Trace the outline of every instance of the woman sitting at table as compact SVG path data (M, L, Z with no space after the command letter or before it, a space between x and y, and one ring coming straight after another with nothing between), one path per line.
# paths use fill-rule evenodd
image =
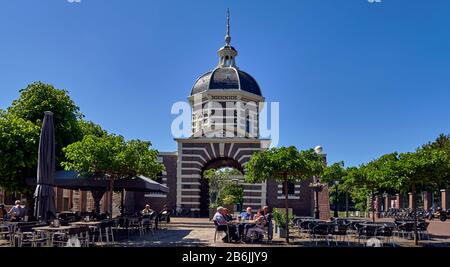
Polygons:
M264 233L264 227L266 223L266 220L262 210L260 209L259 209L254 217L254 227L253 227L246 229L246 233L245 234L246 238L250 240L253 234L253 233L257 232L263 235Z
M233 221L233 219L232 215L229 214L229 210L226 208L224 208L223 211L224 212L224 216L227 222L229 222Z

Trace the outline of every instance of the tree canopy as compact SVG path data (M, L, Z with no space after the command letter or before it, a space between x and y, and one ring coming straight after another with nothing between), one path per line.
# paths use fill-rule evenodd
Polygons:
M35 82L20 90L20 94L19 98L13 101L11 106L8 108L8 112L18 117L31 122L40 127L41 126L45 111L52 111L54 115L56 153L57 169L62 159L62 148L82 138L82 134L79 125L78 120L82 118L79 108L69 96L68 91L55 88L54 86L40 82Z
M312 149L308 150L298 151L294 146L289 147L273 148L255 153L245 165L246 173L246 180L251 183L256 183L268 180L269 179L274 179L279 182L292 181L298 181L307 179L317 175L321 174L324 168L324 160L322 156L318 154Z
M324 158L312 149L300 151L293 146L287 147L273 148L255 153L245 165L246 175L246 181L253 183L263 182L269 179L273 179L284 184L285 200L285 213L289 215L287 187L287 183L304 180L321 175L325 166ZM286 242L289 242L289 220L287 215L284 227L286 231Z
M39 134L39 127L29 121L14 115L1 111L0 114L0 186L8 191L12 192L15 191L24 193L25 187L25 178L32 176L35 172L35 168L37 163L37 157Z
M151 149L151 142L136 140L125 141L122 136L114 135L107 135L103 137L99 137L94 135L87 135L80 141L70 144L63 150L68 161L62 163L66 170L72 170L89 175L101 175L110 177L113 179L118 179L140 175L151 177L158 175L164 169L163 165L157 162L157 150Z
M67 160L62 163L66 170L72 170L87 175L93 175L105 179L109 179L110 183L109 189L110 195L110 216L112 216L112 196L115 180L142 175L153 178L161 173L164 169L164 165L157 162L157 157L158 151L151 148L151 143L146 141L134 140L126 141L122 136L114 135L97 136L93 135L85 135L82 140L69 145L63 149Z
M230 168L224 168L220 169L209 169L204 171L203 176L204 179L208 180L209 184L210 207L217 207L222 205L226 205L242 203L243 197L243 189L242 185L235 184L231 179L231 175L237 175L241 174L238 170Z

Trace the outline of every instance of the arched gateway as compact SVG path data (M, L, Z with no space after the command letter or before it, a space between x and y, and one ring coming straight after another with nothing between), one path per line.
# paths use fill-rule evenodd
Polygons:
M188 138L186 139L177 139L179 148L178 153L179 157L178 164L177 193L177 207L197 211L204 213L207 209L208 197L202 189L204 171L211 168L218 169L224 167L232 167L244 173L244 165L249 159L252 154L267 147L268 143L266 140L255 139L251 140L243 138L234 138L230 139L220 138L202 138L194 139ZM244 177L237 177L244 186L244 205L256 208L266 205L266 183L260 184L248 184L244 183Z
M192 109L192 137L175 139L178 145L177 153L160 153L160 159L167 169L162 175L162 182L169 186L169 195L146 195L146 199L142 199L143 195L129 194L134 201L141 203L148 202L157 209L165 204L174 208L193 211L205 210L209 201L202 180L203 171L209 168L234 167L244 173L244 165L250 158L253 153L269 147L271 140L259 138L259 115L264 98L257 82L252 76L238 68L236 63L237 51L231 44L231 39L228 15L227 33L225 37L225 45L218 50L219 61L216 67L202 75L195 81L188 99ZM274 207L284 207L284 194L289 194L289 204L297 215L309 216L313 214L314 206L314 195L308 187L309 181L301 183L290 184L288 192L283 192L282 185L271 181L260 184L245 184L242 176L238 177L244 185L244 206L251 206L257 208L267 205ZM328 193L325 189L319 198L321 212L324 218L329 216Z

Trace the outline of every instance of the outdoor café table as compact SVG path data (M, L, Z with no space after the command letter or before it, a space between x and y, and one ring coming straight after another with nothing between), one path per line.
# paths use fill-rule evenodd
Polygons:
M76 222L70 223L70 225L83 226L96 227L102 223L102 221L80 221Z
M63 232L67 231L72 228L76 228L73 226L61 226L57 227L47 226L39 226L41 227L37 227L31 228L34 230L40 232L45 232L47 236L47 245L50 246L51 244L51 237L53 233L58 232Z

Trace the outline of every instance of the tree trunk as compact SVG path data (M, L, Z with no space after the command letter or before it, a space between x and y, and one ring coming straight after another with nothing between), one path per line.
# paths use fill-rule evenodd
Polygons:
M345 199L346 203L346 216L348 219L349 215L349 194L347 190L346 195L346 201Z
M109 201L110 199L109 208L109 217L112 218L113 216L113 195L114 179L112 178L110 179L109 194Z
M371 200L372 216L373 222L375 222L375 210L374 206L375 208L374 203L374 193L372 192L371 196Z
M286 219L285 223L286 233L286 242L289 243L289 214L288 197L288 183L287 174L285 174L284 192L285 194L285 205Z
M418 243L418 236L417 223L418 225L417 211L416 206L417 208L416 197L416 188L414 182L412 185L412 207L413 211L414 227L414 243L417 247Z
M121 204L120 211L122 217L124 214L124 191L126 190L122 189L121 196Z

